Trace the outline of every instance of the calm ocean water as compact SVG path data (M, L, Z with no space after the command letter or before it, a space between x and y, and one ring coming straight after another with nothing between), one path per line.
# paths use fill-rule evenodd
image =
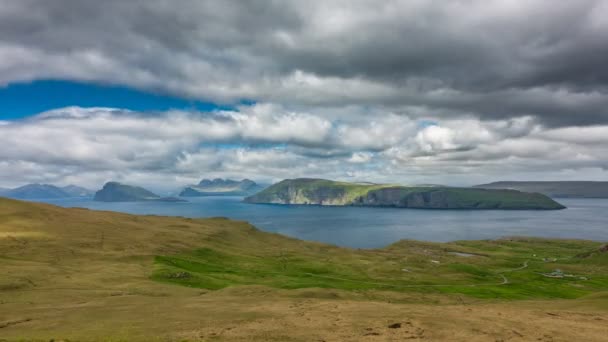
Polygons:
M346 247L367 248L382 247L402 239L411 239L442 242L456 240L489 239L510 236L527 236L586 239L608 241L608 199L557 199L569 209L553 211L450 210L434 210L348 207L294 206L250 204L242 203L242 197L194 197L187 203L153 202L109 203L97 202L87 199L43 200L45 202L67 207L82 207L131 213L193 217L207 217L220 216L249 221L261 230L278 233L302 239L324 242Z

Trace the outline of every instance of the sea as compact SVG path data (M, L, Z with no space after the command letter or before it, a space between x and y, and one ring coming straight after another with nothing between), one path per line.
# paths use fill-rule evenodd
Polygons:
M584 239L602 241L608 241L608 199L555 199L568 209L543 211L529 210L445 210L319 206L254 204L244 203L242 197L218 196L188 198L188 202L128 202L116 203L96 202L89 198L48 199L39 201L66 207L80 207L98 210L105 210L138 214L188 217L192 218L221 217L248 221L260 230L278 233L292 237L354 248L380 248L404 239L444 242L459 240L475 240L519 236Z

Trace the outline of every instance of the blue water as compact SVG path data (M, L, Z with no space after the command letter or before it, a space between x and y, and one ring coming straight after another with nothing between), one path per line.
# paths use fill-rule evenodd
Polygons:
M203 197L190 199L189 203L153 202L111 203L97 202L87 199L64 199L43 201L66 207L82 207L131 213L193 217L209 217L220 216L249 221L261 230L278 233L302 239L323 242L347 247L368 248L382 247L402 239L410 239L443 242L457 240L490 239L508 236L526 236L585 239L608 241L608 199L558 199L569 209L552 211L450 210L435 210L347 207L293 206L251 204L241 203L242 197Z

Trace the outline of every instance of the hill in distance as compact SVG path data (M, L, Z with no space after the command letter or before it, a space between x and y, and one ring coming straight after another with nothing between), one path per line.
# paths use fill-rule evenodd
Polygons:
M128 185L115 182L107 182L103 188L95 193L94 199L95 201L110 202L125 202L148 201L181 202L185 201L172 197L162 197L142 187Z
M262 190L262 186L249 179L244 179L240 181L216 178L212 180L204 179L197 185L193 185L185 188L180 194L180 196L185 197L216 196L221 195L244 196L250 195Z
M250 203L323 205L389 207L429 209L515 209L519 210L530 209L538 210L561 209L566 207L544 195L536 193L528 193L512 190L500 190L471 188L402 186L361 183L353 183L341 182L319 179L309 179L303 178L285 180L275 184L256 194L246 198L245 201Z
M61 189L73 197L89 197L94 195L94 191L87 189L83 187L73 185L70 185L66 186L61 188Z
M93 192L87 189L73 185L69 185L64 187L60 187L48 184L29 184L13 189L0 189L0 195L11 198L20 199L53 199L58 198L81 197L87 197L92 196Z
M486 184L476 185L475 188L494 189L512 189L520 191L541 193L548 196L556 198L608 198L608 182L596 181L502 181Z
M525 340L536 341L604 341L608 331L608 255L601 242L526 238L438 243L403 240L381 249L358 250L299 240L260 231L245 222L219 218L207 219L133 215L0 199L0 336L7 341L312 341L391 341L414 340L447 341Z

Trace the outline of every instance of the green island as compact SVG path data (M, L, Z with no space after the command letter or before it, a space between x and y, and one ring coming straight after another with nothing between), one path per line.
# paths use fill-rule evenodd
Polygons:
M403 186L387 184L356 183L342 182L320 179L301 178L284 180L269 187L254 195L245 198L245 202L252 203L284 204L355 206L390 207L426 209L477 209L552 210L565 208L564 206L543 194L522 192L517 190L445 187L441 186Z
M570 340L581 338L600 342L608 331L608 325L596 323L608 319L608 248L602 242L517 237L490 240L437 243L404 240L380 249L353 249L300 240L261 231L247 223L223 218L193 219L176 217L142 216L75 208L70 209L0 198L0 336L7 341L25 340L182 341L256 341L363 340L376 337L392 339L445 340L456 334L464 339L479 335L479 328L492 340L521 336L531 340L545 339ZM509 321L509 329L503 329L502 320ZM501 317L489 322L486 317Z

